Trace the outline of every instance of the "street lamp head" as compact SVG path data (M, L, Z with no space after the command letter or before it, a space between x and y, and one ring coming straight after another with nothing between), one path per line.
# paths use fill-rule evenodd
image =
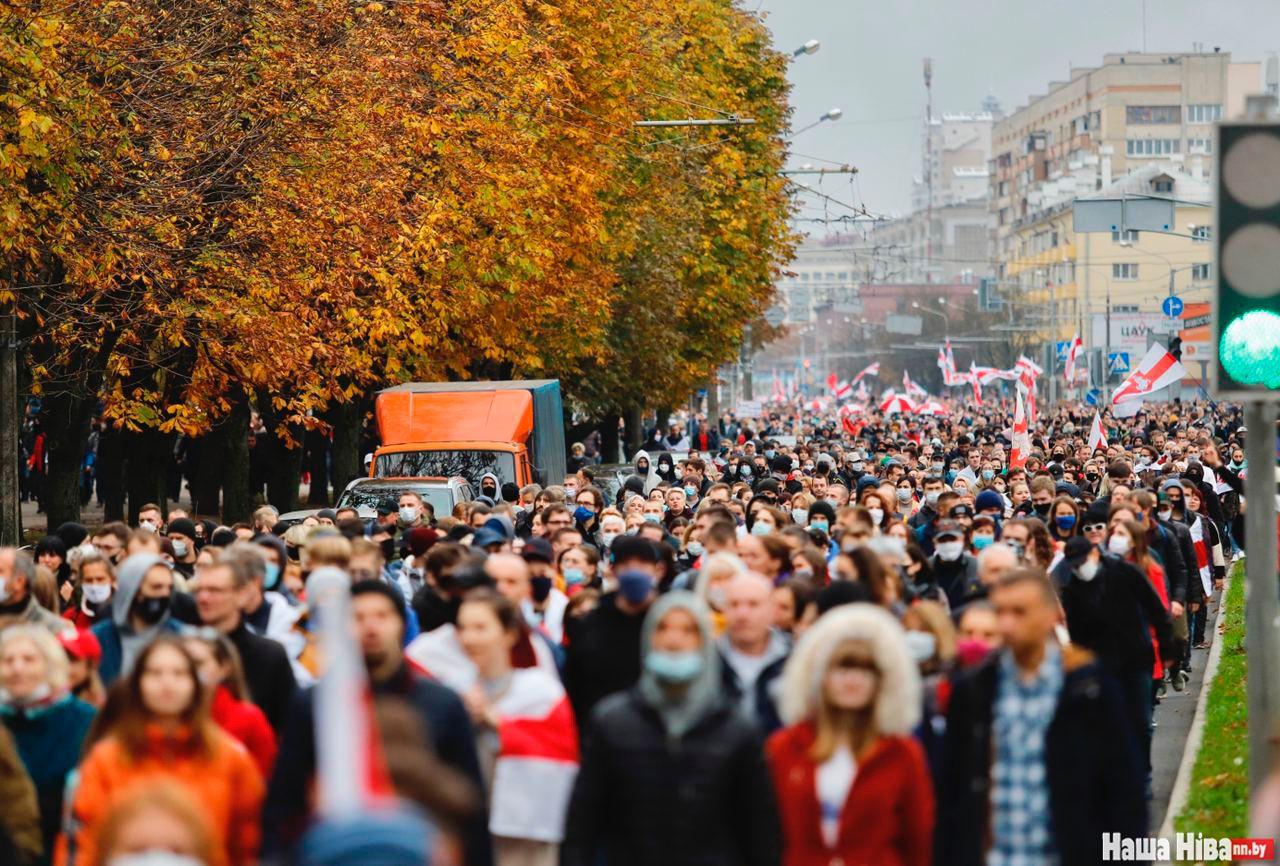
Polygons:
M911 308L919 309L920 305L918 301L913 301L911 305L913 307Z
M821 45L820 41L816 39L810 39L793 52L793 57L798 57L802 55L811 55L815 53L820 49Z
M829 110L824 114L822 119L835 121L841 118L844 112L838 107Z

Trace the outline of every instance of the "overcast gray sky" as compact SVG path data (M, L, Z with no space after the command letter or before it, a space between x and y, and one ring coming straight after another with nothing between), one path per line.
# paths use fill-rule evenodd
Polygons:
M793 128L800 129L834 106L843 109L844 117L800 134L793 143L793 166L820 158L853 164L860 170L853 188L845 177L824 177L821 187L828 195L864 205L871 213L907 212L911 178L919 172L919 143L925 103L922 58L933 57L935 111L975 111L990 91L1008 112L1045 88L1050 81L1066 78L1070 67L1097 65L1105 52L1143 49L1143 0L762 0L741 0L748 10L759 4L779 50L789 52L812 37L823 42L819 53L798 58L791 65ZM1193 41L1232 52L1235 59L1264 60L1270 51L1280 50L1280 0L1146 0L1146 48L1150 51L1191 51ZM820 236L822 226L805 226Z

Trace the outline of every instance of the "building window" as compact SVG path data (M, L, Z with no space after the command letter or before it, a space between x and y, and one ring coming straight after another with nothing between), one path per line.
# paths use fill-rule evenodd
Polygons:
M809 278L809 273L803 273L799 275L802 282L808 282Z
M1180 139L1127 139L1126 144L1126 152L1129 157L1160 156L1181 153Z
M1169 106L1126 106L1126 122L1130 124L1177 124L1181 122L1181 107L1176 105Z
M1189 154L1211 154L1213 151L1213 140L1210 138L1191 138L1187 141Z
M1118 304L1112 305L1112 311L1115 313L1135 313L1139 312L1139 308L1137 304L1132 305Z
M1164 178L1158 179L1152 181L1153 191L1159 193L1172 193L1174 186L1172 179Z
M1123 241L1127 243L1137 243L1139 234L1138 230L1130 229L1125 229L1122 236L1121 230L1113 230L1111 233L1113 243L1119 243Z
M1192 268L1192 278L1193 282L1209 282L1212 278L1212 265L1208 263L1194 265Z
M1212 227L1207 225L1197 225L1191 227L1191 234L1194 242L1206 243L1210 241L1212 236Z
M1119 281L1133 281L1138 279L1138 264L1134 263L1117 263L1112 265L1112 279Z
M1213 123L1221 120L1222 116L1222 108L1221 104L1193 104L1187 106L1187 117L1188 123Z

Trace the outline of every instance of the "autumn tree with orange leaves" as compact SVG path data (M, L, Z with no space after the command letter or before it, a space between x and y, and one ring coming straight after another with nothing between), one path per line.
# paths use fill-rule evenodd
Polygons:
M577 412L612 419L696 388L735 353L743 327L770 303L774 270L791 253L787 201L780 177L787 110L783 63L758 20L726 0L482 0L346 3L287 0L210 4L145 0L121 5L72 0L46 7L6 2L0 20L0 302L17 314L26 390L39 397L50 453L47 499L51 524L79 516L78 483L90 419L100 411L108 427L100 444L100 494L114 512L162 497L164 469L177 439L201 452L197 510L236 519L248 511L246 420L252 408L268 419L276 467L269 498L288 508L297 491L298 443L309 431L334 429L336 484L357 470L354 434L367 395L398 380L557 375ZM717 111L752 117L756 124L706 132L641 130L632 123L645 117L715 116Z

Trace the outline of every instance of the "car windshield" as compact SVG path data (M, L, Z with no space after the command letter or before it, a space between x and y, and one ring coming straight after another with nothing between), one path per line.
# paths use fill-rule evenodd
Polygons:
M510 452L473 450L433 450L429 451L409 451L384 453L378 456L375 465L374 477L449 477L460 476L468 481L474 489L479 489L481 476L488 472L496 474L502 483L510 482L517 483L514 455Z
M335 508L351 507L376 511L377 503L384 498L390 498L397 501L401 493L407 490L411 490L419 494L432 507L437 518L451 515L454 503L447 485L436 485L406 484L402 485L384 484L356 484L341 493Z

